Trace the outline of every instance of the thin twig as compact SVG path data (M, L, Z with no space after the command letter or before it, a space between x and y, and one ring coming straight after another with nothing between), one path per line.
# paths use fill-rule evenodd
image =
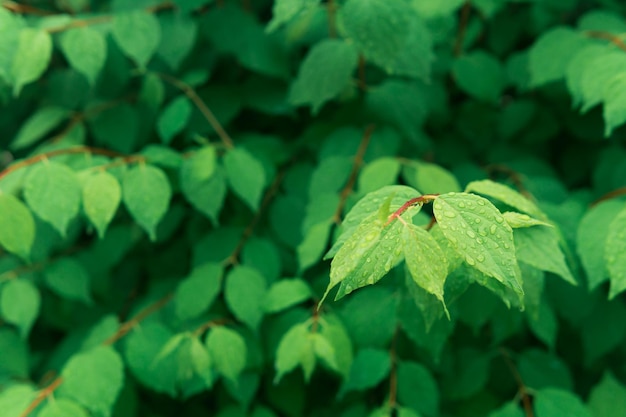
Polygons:
M516 382L518 386L518 391L521 398L522 403L525 413L526 417L534 417L534 413L531 401L531 398L528 389L514 363L508 351L500 346L499 351Z
M472 7L470 0L466 0L461 11L461 15L454 50L454 55L458 57L462 54L463 50L463 43L464 43Z
M370 142L372 134L376 127L373 123L366 127L359 146L355 155L350 175L346 184L340 194L340 200L333 217L334 223L339 224L341 223L342 215L347 199L352 192L356 182L358 174L363 163L363 159Z
M161 78L182 91L194 104L213 128L227 148L233 148L234 144L232 140L212 111L210 109L191 86L181 80L164 73L155 73Z
M600 31L594 30L583 32L589 37L599 39L607 40L609 41L620 49L626 52L626 43L618 36L609 32Z
M499 172L505 174L512 181L514 185L520 193L529 199L533 201L535 200L534 196L526 189L523 183L523 176L519 173L512 169L507 166L500 164L492 164L485 167L485 169L492 178L493 174Z
M6 9L15 13L24 14L28 14L40 16L47 16L52 15L55 13L27 5L23 5L13 1L3 1L1 6Z
M336 7L335 0L327 0L326 6L327 12L329 35L330 38L337 38L336 17Z
M626 187L621 187L619 188L611 191L603 195L594 201L590 204L591 207L595 206L603 202L608 200L626 195Z
M59 376L53 380L50 384L38 392L37 396L35 398L29 405L20 415L20 417L26 417L30 415L44 400L54 393L54 392L63 382L63 378Z
M230 322L232 320L225 318L222 318L218 319L213 319L204 323L197 328L197 329L192 332L196 336L201 336L204 332L210 328L217 326L222 326Z

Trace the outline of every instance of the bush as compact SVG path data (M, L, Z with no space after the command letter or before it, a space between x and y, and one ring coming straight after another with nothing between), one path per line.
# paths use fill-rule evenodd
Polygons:
M316 416L619 417L626 411L626 310L623 293L626 288L626 129L626 6L618 0L523 1L519 0L174 0L35 0L3 3L0 12L0 127L0 409L3 417Z

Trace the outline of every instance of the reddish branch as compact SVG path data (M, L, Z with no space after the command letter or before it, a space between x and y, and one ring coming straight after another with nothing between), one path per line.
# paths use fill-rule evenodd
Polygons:
M328 0L326 5L329 31L329 38L337 38L336 19L336 7L335 0Z
M511 373L516 381L518 386L518 390L525 413L525 417L534 417L534 413L531 399L531 395L521 376L509 354L507 350L503 348L500 348L499 351Z
M463 50L463 44L464 42L472 6L471 1L467 0L466 1L461 11L461 15L455 44L454 53L455 56L460 56Z
M167 74L161 73L155 73L161 78L182 91L194 104L217 133L224 145L229 149L234 147L233 141L214 114L191 86L186 83Z
M364 156L371 139L372 134L376 127L373 124L366 127L359 146L356 153L349 178L345 186L342 190L340 196L340 200L332 220L337 224L341 223L341 218L347 199L352 192L357 179L358 174L363 163Z
M591 203L592 207L601 203L608 200L626 195L626 187L622 187L617 189L616 189L605 194Z
M41 390L39 392L33 401L29 405L20 415L20 417L27 417L31 413L47 398L54 393L55 390L61 385L63 381L62 377L57 377L47 386Z
M403 213L411 207L423 204L423 203L435 200L440 194L426 194L409 200L402 205L402 206L389 216L385 226L389 225L394 219L398 219Z
M53 13L45 10L39 9L35 7L27 5L23 5L12 1L5 1L2 3L2 7L15 13L24 14L28 14L40 16L45 16L52 15Z
M626 52L626 43L617 35L607 32L592 30L584 33L588 36L592 38L607 40L609 41L622 50Z

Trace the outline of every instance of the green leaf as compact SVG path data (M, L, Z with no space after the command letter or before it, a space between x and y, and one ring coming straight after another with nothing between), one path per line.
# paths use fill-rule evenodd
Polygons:
M161 39L161 30L158 20L153 14L140 10L118 13L114 15L112 26L112 34L113 38L125 54L136 62L142 68L146 66L156 51Z
M332 353L328 350L324 356L318 347L315 347L317 356L328 364L344 378L348 377L353 359L353 349L351 340L345 328L337 318L332 316L325 316L325 318L320 320L321 328L320 335L331 345Z
M516 401L512 402L509 402L497 410L490 413L488 417L522 417L526 416Z
M566 264L565 257L561 249L558 236L555 229L551 227L539 226L538 227L522 228L515 229L514 238L516 253L519 260L524 262L541 270L552 272L560 276L565 280L573 285L577 285L577 282Z
M467 185L465 191L481 194L498 200L518 210L536 218L541 219L545 219L546 217L533 201L530 200L508 186L489 180L472 181Z
M81 189L80 184L74 172L65 165L50 161L46 161L33 166L30 170L24 185L24 196L27 203L39 218L51 224L61 235L65 236L68 225L79 213L81 197Z
M580 84L582 96L582 106L581 111L585 112L604 101L606 107L607 101L612 100L616 102L609 113L605 107L605 123L610 119L606 117L610 114L616 121L619 117L619 93L610 90L610 85L612 80L622 78L618 77L624 72L624 67L626 60L624 56L621 52L612 48L607 49L605 53L586 57L590 60L584 63L584 68L580 80ZM605 133L611 131L614 125L607 123ZM619 86L620 81L617 81L615 87Z
M311 290L307 283L301 279L297 278L293 279L283 279L273 284L269 289L265 297L264 303L263 303L265 312L270 313L276 313L303 302L311 298L312 294Z
M221 169L216 169L216 153L214 147L210 146L195 152L188 158L184 160L180 168L180 182L182 191L185 197L192 205L197 210L206 216L212 221L215 226L218 223L219 213L223 205L227 190L226 180Z
M534 398L534 408L536 413L536 417L560 417L564 416L573 417L591 417L591 416L579 398L572 393L562 390L550 388L546 388L535 393Z
M584 103L586 95L584 91L591 92L588 88L585 84L593 83L598 83L599 80L592 80L586 76L588 68L601 69L596 66L592 67L589 65L597 59L603 59L608 56L610 56L611 46L600 44L592 44L580 49L573 57L569 63L566 70L566 85L572 97L574 106L577 107ZM592 92L597 97L601 97L602 92ZM606 78L601 81L607 82ZM587 80L585 83L583 79Z
M464 193L450 193L439 196L435 201L433 207L436 219L444 235L463 258L467 264L490 276L495 278L506 286L518 293L523 293L517 265L512 229L504 220L501 214L493 204L484 198L475 195Z
M615 128L625 123L626 121L626 110L624 110L626 103L626 95L623 90L626 86L626 73L622 73L610 79L606 84L604 88L604 94L603 98L604 104L604 118L606 126L605 129L605 136L609 137Z
M99 238L103 238L109 225L116 213L120 203L122 195L122 189L117 178L106 171L100 171L88 176L83 183L82 191L83 209L87 217L97 230Z
M343 6L339 8L337 16L345 34L354 42L359 51L363 53L365 58L387 70L391 69L398 56L407 43L407 32L406 28L410 27L412 11L408 3L400 1L370 0L347 0Z
M431 78L431 68L432 64L435 60L435 55L433 51L433 37L425 22L421 20L418 16L413 15L407 29L408 31L404 45L396 56L394 62L387 70L391 74L410 77L419 79L425 82L429 82Z
M141 164L141 165L130 168L125 174L122 181L123 199L125 205L133 217L148 234L151 240L156 240L156 228L159 223L169 208L170 200L172 193L168 179L163 171L153 166Z
M273 5L272 12L272 18L266 28L266 32L273 32L281 26L291 21L299 15L318 6L321 0L276 0Z
M61 373L64 382L59 389L59 396L72 399L83 405L93 413L109 417L124 382L123 363L118 353L110 346L100 346L91 350L73 355L64 367Z
M189 54L194 46L196 40L198 28L196 22L192 17L182 13L173 13L167 14L159 14L159 18L161 30L161 41L156 52L172 69L177 70L183 61Z
M388 376L391 369L391 362L389 353L385 350L373 349L361 349L357 354L352 364L351 371L349 376L342 386L338 395L342 396L346 393L353 390L358 391L362 391L376 386L384 379Z
M246 365L247 349L245 341L241 335L235 331L222 326L211 329L206 339L206 344L210 354L213 359L218 372L235 384L237 384L238 378Z
M585 38L578 32L569 28L563 27L556 27L548 31L544 32L531 48L529 54L529 68L531 79L530 84L534 87L560 80L564 77L566 69L570 61L577 51L581 49L585 44Z
M511 212L507 211L507 212L502 213L505 220L513 229L520 228L526 228L536 226L555 227L551 224L531 217L526 214L522 214L517 212Z
M398 399L400 403L409 406L424 415L431 416L439 415L439 392L436 381L428 370L423 366L415 362L403 361L399 361L397 367Z
M492 55L486 52L478 50L462 56L455 61L452 68L452 73L460 89L472 97L481 100L494 103L498 101L503 89L506 84L506 74L499 60Z
M24 415L24 413L37 396L37 392L30 385L22 384L14 384L7 387L0 392L0 408L3 413L3 417L20 417Z
M19 378L27 378L29 374L29 368L30 364L28 348L26 341L22 340L16 331L7 326L0 330L0 350L2 354L0 357L0 374L2 377Z
M11 70L11 75L13 83L13 95L18 96L24 86L40 78L48 66L51 58L53 46L51 37L49 33L40 29L28 28L22 28L19 33L17 49L12 61Z
M60 398L53 401L48 401L38 414L38 417L89 417L88 413L85 409L75 402L64 398Z
M429 19L446 17L450 15L465 2L462 0L440 0L435 2L426 2L416 1L412 2L412 6L422 16Z
M220 292L221 287L223 270L219 264L213 263L207 263L194 269L189 276L179 283L176 289L174 297L176 315L181 320L188 320L197 317L210 307Z
M324 221L311 226L306 232L303 241L298 245L297 250L299 270L304 271L318 262L322 258L327 247L330 234L333 225L331 221Z
M0 193L0 245L7 251L17 255L24 259L28 259L35 239L35 223L32 214L22 202L13 196L8 194Z
M386 157L382 157L371 162L364 166L360 173L358 180L358 185L359 191L367 193L370 192L375 191L385 186L394 185L400 170L400 163L396 158Z
M611 283L610 290L609 299L612 299L622 292L626 289L626 209L622 209L609 225L604 256Z
M243 148L235 148L228 151L224 157L224 164L230 185L233 190L252 210L256 211L259 206L264 188L267 180L263 166L256 158Z
M624 409L626 409L626 387L615 378L610 371L605 371L601 381L593 388L588 400L588 409L594 417L619 417Z
M448 170L438 165L429 163L418 162L414 165L416 166L415 178L415 187L424 194L438 193L457 192L461 191L461 187L455 176Z
M289 101L293 106L306 105L311 105L313 114L317 114L324 104L340 95L350 84L352 74L356 68L358 56L355 47L346 41L334 39L329 39L317 43L309 52L300 67L298 75L291 87L289 94Z
M82 301L88 304L92 302L90 294L90 278L87 271L80 262L71 258L62 258L47 267L44 271L45 280L50 289L57 293L60 297L72 300Z
M214 377L212 371L213 361L207 348L202 344L198 338L186 338L187 343L185 347L187 348L186 359L191 362L191 367L194 373L202 382L203 386L198 387L193 384L194 379L189 378L189 374L185 373L182 377L191 381L188 393L183 393L183 395L191 395L206 388L210 388L213 384ZM183 385L183 390L186 390ZM179 363L179 369L181 367Z
M41 139L61 123L69 114L68 110L58 107L42 107L26 120L21 126L15 138L11 143L11 149L18 150L32 145Z
M60 43L61 48L69 63L74 69L85 76L91 85L95 84L106 60L107 54L107 47L105 38L101 33L89 27L83 27L69 30L62 35Z
M171 142L172 138L182 131L184 129L188 122L192 113L192 106L187 97L183 95L181 95L171 101L161 113L157 122L157 130L163 143L168 144Z
M309 324L305 322L292 326L283 336L280 341L276 354L275 366L276 374L274 378L274 384L279 383L283 376L301 364L305 373L305 378L309 378L312 372L315 362L315 355L309 334ZM314 365L312 366L306 364L311 362L311 357Z
M443 252L431 234L420 227L412 224L408 224L404 226L402 234L402 244L404 248L404 256L407 267L415 283L428 292L436 296L442 302L445 310L444 291L445 280L448 274L448 262Z
M266 282L263 276L258 273L255 269L244 266L239 266L231 270L227 277L224 292L226 303L233 314L240 320L254 330L257 330L264 314L263 305L266 294Z
M353 163L353 159L349 157L339 156L333 156L322 159L318 164L312 174L309 182L308 195L313 204L323 195L339 192L346 183L351 173Z
M15 325L18 329L22 338L27 338L31 328L39 314L41 301L41 297L39 291L31 282L24 279L13 279L7 283L1 288L0 297L0 312L4 320L9 323Z
M555 349L558 327L558 322L555 314L545 298L544 298L538 307L536 317L532 315L527 315L529 327L533 333L551 349Z

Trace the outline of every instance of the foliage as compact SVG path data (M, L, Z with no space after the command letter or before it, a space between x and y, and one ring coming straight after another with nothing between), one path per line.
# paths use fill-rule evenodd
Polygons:
M34 0L26 2L2 1L0 8L0 273L0 410L3 417L318 416L489 417L618 417L625 410L626 170L626 6L618 0L533 1L529 0Z

